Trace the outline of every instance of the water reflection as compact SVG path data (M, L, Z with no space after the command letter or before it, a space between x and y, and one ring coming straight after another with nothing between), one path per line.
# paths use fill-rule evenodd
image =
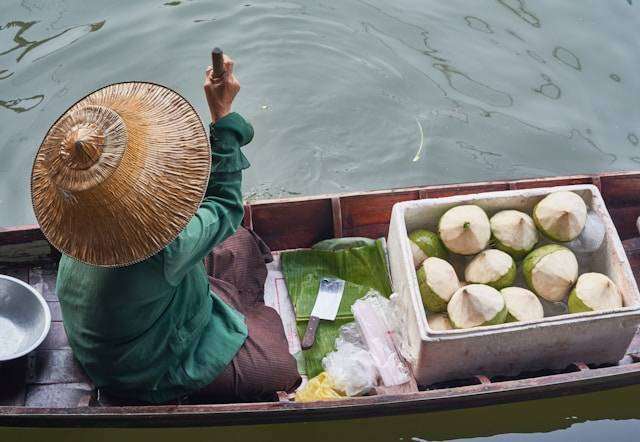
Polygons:
M578 71L582 70L582 66L578 57L566 48L560 46L556 46L553 51L553 56L560 61L570 67Z
M245 190L265 197L297 192L306 194L474 180L504 179L519 176L592 172L617 159L599 146L613 146L620 159L614 167L634 167L631 150L639 145L634 124L638 116L629 94L618 84L624 76L627 90L636 90L629 58L616 58L617 54L631 53L632 22L619 22L613 18L633 20L626 4L585 9L564 2L503 0L489 3L427 0L359 0L355 2L265 1L253 5L221 0L216 5L182 0L115 0L107 6L87 8L81 0L11 2L4 17L17 17L0 23L0 85L0 100L8 139L19 132L38 134L20 143L27 147L14 162L27 165L50 121L74 99L94 88L113 80L146 79L181 89L202 114L200 69L207 61L207 41L215 41L237 56L243 87L238 109L256 124L256 149L249 149L250 160L260 166L247 171ZM70 64L82 62L84 77L76 83ZM156 55L162 51L175 62L170 70ZM600 111L621 120L619 124L604 124ZM613 23L628 39L607 31L607 23ZM12 156L6 142L0 149L5 161ZM80 39L98 29L103 29L89 41ZM16 172L25 183L27 172ZM583 105L586 98L595 105L589 108ZM27 199L21 213L29 213ZM558 26L564 19L570 26Z
M488 105L499 107L508 107L513 105L513 98L507 93L500 91L480 82L475 80L468 75L459 71L447 64L441 63L434 63L433 67L441 72L445 75L447 82L452 89L470 98L476 99Z
M0 99L0 107L2 107L15 112L20 113L28 111L38 106L44 99L44 95L40 94L25 98L20 98L5 100Z
M15 45L0 52L0 57L12 54L16 56L15 63L23 63L29 60L33 62L38 60L61 48L72 44L85 35L102 29L107 20L99 21L84 25L71 26L55 34L39 40L27 38L24 34L40 22L38 20L30 21L13 20L0 27L0 31L10 32L15 31L12 40ZM31 96L19 98L6 98L0 99L0 107L18 113L26 112L40 105L45 98L44 94L35 94ZM0 71L0 80L4 80L13 76L16 72L5 68ZM56 81L54 77L55 70L51 76L52 80ZM59 95L62 91L58 91L55 95Z
M75 30L81 30L86 31L66 42L63 46L69 45L73 43L84 34L94 32L100 30L107 21L103 20L86 25L72 26L56 34L41 40L28 40L22 35L39 21L32 21L28 22L22 21L12 21L3 26L0 26L0 31L17 28L16 33L12 40L17 44L10 49L0 52L0 56L5 55L17 50L22 50L16 58L16 62L20 62L29 52L49 42ZM51 50L59 49L61 46L59 45ZM52 51L42 55L46 55Z
M459 140L455 143L463 150L469 152L474 160L483 164L491 169L498 169L502 162L502 167L506 166L505 165L502 159L502 155L488 150L484 150L465 141Z
M522 42L526 42L523 37L522 37L517 33L511 29L506 29L506 32L510 35L519 40Z
M485 33L492 33L494 32L489 24L483 20L477 17L471 16L465 16L465 20L468 26L473 29Z
M527 48L526 52L531 58L538 62L542 64L546 64L546 61L537 53L534 50L528 49Z
M584 134L580 131L576 129L572 129L571 134L569 138L570 139L577 137L585 141L592 149L605 156L610 159L609 165L613 163L617 160L617 155L613 153L607 152L605 151L596 144L590 136L592 132L590 129L586 129L587 135Z
M523 20L532 26L537 28L541 27L540 19L527 9L525 2L525 0L498 0L499 3L506 7Z
M549 76L545 74L540 74L545 82L537 88L533 89L534 92L541 94L548 98L556 100L560 98L562 93L560 87L553 83L553 82Z

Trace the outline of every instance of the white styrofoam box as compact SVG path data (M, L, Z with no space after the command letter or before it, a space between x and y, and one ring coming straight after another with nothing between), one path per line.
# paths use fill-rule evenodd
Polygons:
M396 334L399 348L411 365L418 384L423 385L480 375L499 375L512 376L523 372L544 369L563 369L575 361L598 364L616 362L624 356L640 322L640 297L636 283L621 242L598 189L590 184L569 186L503 191L401 202L393 206L388 240L389 258L394 291L398 293L396 310L403 322ZM502 209L516 209L531 214L534 205L546 195L559 190L568 190L577 193L604 223L606 232L603 246L591 256L590 270L607 274L622 291L624 307L613 310L552 316L536 321L506 323L498 325L446 331L437 331L429 328L418 285L407 235L418 227L436 231L439 219L449 208L463 204L475 204L483 208L490 217Z

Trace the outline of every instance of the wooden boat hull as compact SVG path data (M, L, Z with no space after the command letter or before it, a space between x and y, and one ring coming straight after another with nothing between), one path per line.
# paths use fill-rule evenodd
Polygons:
M52 331L42 347L25 359L11 364L0 365L0 426L55 427L172 427L238 425L338 419L394 415L471 407L581 393L640 383L640 338L637 334L624 359L616 365L604 367L589 367L579 361L562 372L542 372L525 374L515 378L488 378L480 373L474 378L430 386L424 391L353 398L329 402L297 403L286 400L261 403L194 405L134 406L100 406L89 389L88 379L75 365L64 335L55 292L55 266L60 254L49 246L36 225L0 229L0 273L9 273L29 282L44 294L53 312ZM591 183L599 187L622 239L636 278L640 275L640 242L635 222L640 213L640 173L613 173L607 174L426 187L375 192L256 202L246 206L244 224L256 230L273 250L307 247L320 240L333 237L354 236L380 237L386 235L391 209L394 203L412 199L499 190ZM46 406L48 399L54 405Z
M51 409L16 407L4 407L0 411L0 425L12 427L22 426L31 427L45 426L52 427L173 427L267 424L323 420L348 419L366 417L389 416L466 408L584 393L636 384L640 381L640 369L633 365L581 370L574 373L549 375L537 378L474 385L406 394L372 396L331 401L308 403L282 402L210 405L146 406L114 407L84 407Z

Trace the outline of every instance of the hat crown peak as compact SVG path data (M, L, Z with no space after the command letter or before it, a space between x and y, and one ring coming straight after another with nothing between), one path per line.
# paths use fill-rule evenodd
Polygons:
M73 169L87 169L99 161L104 146L105 136L104 132L96 125L92 123L80 123L72 128L62 144L60 154L69 167Z

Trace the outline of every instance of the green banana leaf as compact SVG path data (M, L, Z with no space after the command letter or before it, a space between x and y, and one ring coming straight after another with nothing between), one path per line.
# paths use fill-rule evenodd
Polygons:
M387 265L384 239L380 239L370 246L353 247L336 251L316 250L299 250L281 253L281 264L287 287L296 315L298 333L301 339L306 329L309 317L314 305L322 277L337 277L346 281L342 299L335 322L321 320L316 335L316 340L312 348L303 352L306 373L310 378L322 372L322 358L329 352L333 351L340 326L353 320L351 307L356 300L366 295L369 290L373 289L386 296L390 295L392 290Z

